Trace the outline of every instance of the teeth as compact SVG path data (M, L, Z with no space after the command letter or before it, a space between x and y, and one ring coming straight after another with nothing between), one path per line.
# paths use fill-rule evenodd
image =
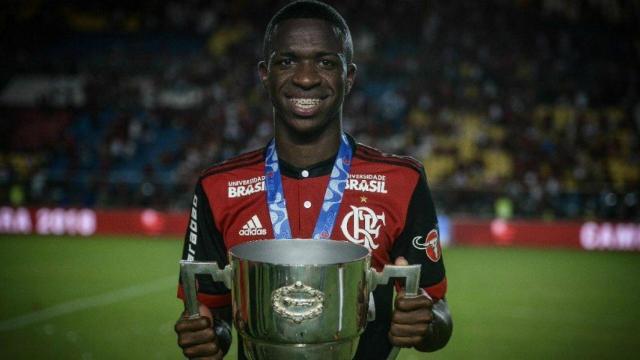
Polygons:
M302 109L310 109L320 104L321 99L317 98L291 98L290 100L293 104L293 105Z

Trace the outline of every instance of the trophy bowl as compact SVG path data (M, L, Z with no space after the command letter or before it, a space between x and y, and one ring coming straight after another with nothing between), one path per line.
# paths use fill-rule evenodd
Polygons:
M357 348L358 340L366 325L370 292L379 284L386 283L393 277L405 277L407 293L417 290L421 265L403 266L387 265L380 274L370 267L370 254L368 248L345 241L301 239L263 240L239 244L229 250L229 265L221 270L215 262L180 262L187 311L192 316L198 316L198 309L195 274L211 274L215 281L222 281L231 289L234 324L242 339L246 355L251 359L259 360L266 359L352 359Z

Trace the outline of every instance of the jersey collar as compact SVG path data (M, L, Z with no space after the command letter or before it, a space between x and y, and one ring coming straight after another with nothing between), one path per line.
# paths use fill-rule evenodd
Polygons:
M332 157L304 168L299 168L286 162L280 158L278 160L282 175L291 178L300 179L324 176L330 175L337 155L337 151ZM348 134L346 134L349 142L354 153L355 154L357 147L355 140Z

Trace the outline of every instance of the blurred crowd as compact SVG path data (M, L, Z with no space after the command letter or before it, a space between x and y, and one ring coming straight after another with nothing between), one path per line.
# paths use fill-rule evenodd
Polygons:
M640 219L640 128L638 2L598 1L366 1L332 1L346 19L353 35L358 76L345 107L345 128L360 141L393 153L411 155L423 162L440 213L480 217ZM187 208L199 171L214 163L266 144L271 135L271 108L256 73L265 24L282 1L208 1L136 2L120 5L28 1L14 4L0 19L0 29L12 39L3 46L0 76L0 204L61 206Z

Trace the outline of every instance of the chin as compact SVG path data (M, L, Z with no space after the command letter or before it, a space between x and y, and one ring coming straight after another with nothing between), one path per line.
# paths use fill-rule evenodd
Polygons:
M293 133L297 134L299 136L309 136L318 135L322 133L331 123L331 121L324 120L313 118L293 118L285 120L285 125L288 130Z
M292 119L287 121L288 127L295 132L300 133L308 134L318 132L326 126L326 123L313 119Z

